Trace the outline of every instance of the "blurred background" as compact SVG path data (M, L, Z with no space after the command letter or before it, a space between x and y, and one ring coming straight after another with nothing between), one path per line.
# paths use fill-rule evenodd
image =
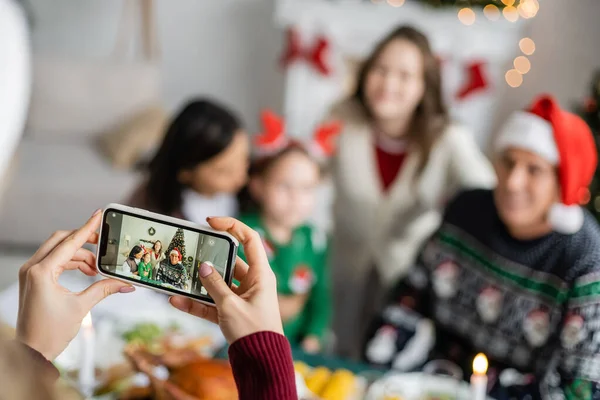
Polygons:
M53 0L0 0L0 211L1 289L16 280L17 267L53 230L77 227L95 208L126 198L139 179L135 167L154 151L161 139L165 122L182 103L193 96L212 96L239 112L250 132L257 132L259 111L269 107L286 116L290 133L306 136L334 103L352 90L353 73L374 44L397 24L408 23L426 32L443 65L445 95L454 117L473 129L478 143L486 152L495 128L512 111L526 105L537 92L552 92L563 105L576 109L594 107L589 99L594 71L599 68L600 2L596 0L467 1L415 0L225 0L215 1ZM297 44L302 50L283 63L282 56ZM303 57L320 45L323 50L322 58Z

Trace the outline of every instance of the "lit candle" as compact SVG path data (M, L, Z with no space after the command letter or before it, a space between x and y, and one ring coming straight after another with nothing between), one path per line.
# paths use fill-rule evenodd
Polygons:
M486 374L488 367L488 360L484 354L480 353L474 358L473 365L473 374L471 377L471 400L486 400L487 396L487 391L488 379Z
M80 338L80 346L81 344L80 355L79 386L83 393L87 397L91 397L95 383L95 361L94 357L95 335L94 328L93 328L91 315L88 311L82 322Z

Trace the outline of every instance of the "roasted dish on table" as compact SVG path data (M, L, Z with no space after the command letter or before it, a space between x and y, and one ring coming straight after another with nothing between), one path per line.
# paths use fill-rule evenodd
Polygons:
M209 349L212 344L210 337L187 338L180 335L176 327L164 330L151 323L143 323L137 325L122 335L126 343L124 351L128 364L115 366L106 372L105 384L97 393L117 393L118 399L125 400L162 399L171 398L166 396L167 391L177 391L184 400L188 396L190 400L221 400L238 399L237 390L228 361L211 359Z

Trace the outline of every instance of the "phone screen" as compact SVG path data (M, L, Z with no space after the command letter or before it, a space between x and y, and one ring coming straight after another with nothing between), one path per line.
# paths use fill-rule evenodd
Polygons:
M103 273L123 278L205 301L213 302L200 281L198 271L202 262L211 262L229 285L231 281L232 265L236 255L236 247L233 241L227 236L177 225L143 216L139 216L122 210L108 209L104 214L100 251L99 267Z

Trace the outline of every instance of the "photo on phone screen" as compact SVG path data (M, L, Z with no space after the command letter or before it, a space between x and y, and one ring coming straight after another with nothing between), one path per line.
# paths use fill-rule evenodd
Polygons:
M229 237L210 232L206 232L134 215L124 211L108 209L104 216L99 265L102 272L171 291L183 293L204 300L209 297L199 278L198 271L202 262L211 262L228 283L230 277L225 275L232 272L228 266L235 257L235 246Z

